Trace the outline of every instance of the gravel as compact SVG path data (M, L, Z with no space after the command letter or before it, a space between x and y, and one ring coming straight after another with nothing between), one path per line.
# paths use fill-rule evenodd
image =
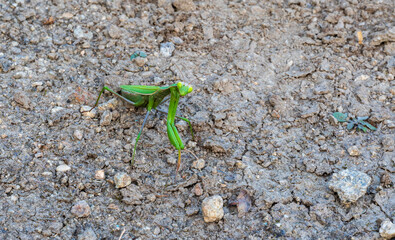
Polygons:
M27 1L17 0L0 3L0 194L0 239L120 239L162 239L350 239L379 239L381 223L395 220L394 101L395 50L393 17L394 1L384 0L378 4L356 1L196 1L190 0L118 1ZM169 141L166 129L167 114L153 111L148 118L137 147L134 166L130 165L134 142L143 122L146 110L125 103L107 91L102 94L98 106L90 111L104 85L118 92L121 85L144 85L167 86L182 80L193 86L193 92L179 99L177 115L190 119L195 134L193 140L187 124L177 119L176 124L185 147L182 153L182 168L176 173L175 166L177 152ZM368 120L378 130L365 132L346 129L347 123L336 122L331 116L335 112L347 113L350 118L368 116ZM216 210L216 220L223 213L222 219L207 223L201 207L204 199L220 195L224 204ZM243 189L251 199L230 205ZM114 176L123 172L117 187ZM167 111L168 101L157 107ZM77 215L69 212L75 205ZM76 204L82 200L90 204Z

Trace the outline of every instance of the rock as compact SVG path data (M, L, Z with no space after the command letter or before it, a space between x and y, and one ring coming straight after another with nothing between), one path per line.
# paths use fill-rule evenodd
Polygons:
M395 224L388 220L386 220L381 223L380 231L379 229L380 236L386 239L391 239L395 237Z
M72 169L71 168L71 167L65 164L61 164L63 165L59 165L56 169L57 172L66 172Z
M92 39L93 35L93 33L88 31L84 31L81 27L82 26L78 26L74 29L73 33L74 37L78 39L88 39L88 40Z
M329 116L329 122L332 124L330 125L336 126L338 124L338 120L332 115Z
M196 6L192 0L174 0L173 5L177 10L178 11L192 11L196 10Z
M145 65L147 61L147 58L139 57L134 58L133 60L136 64L137 66L141 67Z
M95 173L95 179L101 180L105 179L105 171L103 170L97 170Z
M373 179L363 172L347 170L344 170L337 173L333 174L332 178L329 183L329 188L338 193L342 203L346 204L355 202L362 196L366 193L367 189Z
M276 95L271 95L269 98L269 102L274 108L277 112L281 113L285 111L287 106L286 107L286 103L280 96Z
M167 163L173 165L175 165L177 163L177 159L171 156L167 158Z
M92 109L92 106L83 105L80 109L80 111L84 117L85 116L91 118L93 118L96 114L97 113L96 108L94 109Z
M74 137L79 140L82 140L83 136L83 132L79 130L75 130L73 134Z
M160 228L159 227L155 227L154 231L153 229L153 234L155 235L159 235L160 233Z
M29 97L27 96L25 92L20 91L14 94L14 101L21 105L22 105L22 107L26 109L30 109L31 101Z
M100 124L102 126L106 126L110 125L112 118L112 112L108 110L104 111L104 112L101 117Z
M211 149L213 152L220 153L227 153L231 148L231 144L228 138L222 138L218 136L212 136L214 137L209 137L203 144L204 147L207 148Z
M112 24L108 28L108 33L111 38L117 39L121 37L122 35L122 29L117 26Z
M27 72L18 71L20 72L16 72L13 76L14 79L18 79L25 78L27 74L25 73Z
M88 228L83 231L83 232L78 235L78 240L96 240L97 238L97 237L93 229L92 228Z
M199 212L199 208L195 206L189 206L191 207L187 207L185 211L186 211L186 215L189 216L195 215Z
M384 189L375 194L374 201L382 210L385 213L389 216L392 216L394 212L395 206L395 188L391 187L393 188Z
M121 190L121 193L123 197L122 201L127 204L130 205L138 205L142 204L143 196L140 191L138 186L137 186L133 184L131 185L128 186L128 187Z
M356 82L360 82L368 80L370 77L371 76L367 75L361 74L363 75L358 75L360 76L356 77L354 81Z
M73 14L69 12L66 12L62 14L60 18L69 19L71 19L74 15Z
M49 59L53 60L57 60L58 58L58 57L57 53L50 53L47 55Z
M85 200L83 200L78 202L72 207L71 212L72 214L77 217L87 217L91 214L91 210L89 205L88 204Z
M114 177L114 181L116 186L114 187L119 188L123 188L131 184L131 177L125 173L121 172L123 173L117 173Z
M195 195L197 196L201 196L203 193L202 185L199 183L197 183L194 187L194 188L193 190Z
M221 196L217 195L214 196L205 198L202 203L202 212L203 210L204 221L208 223L218 221L222 219L224 215L223 204L223 200Z
M387 172L385 172L382 176L380 180L381 183L385 186L390 186L392 184L391 175Z
M199 170L203 169L205 166L205 160L203 159L197 159L199 160L195 160L192 164L192 167Z
M55 107L51 109L51 114L55 114L64 110L64 108L62 107Z
M232 205L236 205L238 210L238 216L241 217L245 215L250 209L252 204L250 195L249 194L246 190L241 190L236 200L234 201L230 201L229 204Z
M395 141L393 137L394 136L387 136L383 137L382 141L383 149L386 151L390 151L390 152L394 151L395 145Z
M352 146L347 149L347 150L351 157L352 156L359 156L361 154L357 146Z
M171 57L173 52L175 49L175 48L174 44L170 42L165 42L167 43L161 43L160 48L160 52L162 56L167 57Z
M394 42L395 40L395 27L393 27L391 28L381 32L376 33L373 37L371 41L371 45L375 46L379 45L384 42Z

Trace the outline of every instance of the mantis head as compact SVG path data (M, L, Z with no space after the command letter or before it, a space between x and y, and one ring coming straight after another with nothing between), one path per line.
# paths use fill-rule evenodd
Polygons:
M178 82L177 85L178 90L180 94L180 96L184 96L189 93L193 91L193 90L192 86L190 86L187 84L183 82Z

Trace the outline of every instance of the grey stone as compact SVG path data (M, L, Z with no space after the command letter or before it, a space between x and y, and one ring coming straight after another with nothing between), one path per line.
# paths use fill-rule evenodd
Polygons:
M174 44L170 42L165 42L167 43L161 43L160 48L160 52L162 56L167 57L171 57L175 48Z
M337 173L334 173L329 183L329 188L338 193L338 194L343 204L353 203L357 201L361 197L365 194L372 180L368 175L362 172L349 170L344 170Z

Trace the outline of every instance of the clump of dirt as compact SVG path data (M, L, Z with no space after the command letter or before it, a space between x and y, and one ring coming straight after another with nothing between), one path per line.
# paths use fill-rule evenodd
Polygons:
M0 239L7 239L185 239L273 239L379 239L381 222L394 223L394 118L395 72L394 1L384 0L379 4L354 1L216 1L168 0L108 1L102 0L70 1L14 0L0 4L0 186ZM150 116L139 141L134 166L130 165L131 153L147 110L133 107L106 93L101 99L98 107L88 113L104 84L118 92L120 85L169 85L181 80L192 85L195 90L179 100L178 114L191 120L195 137L193 141L188 125L181 120L176 123L186 149L182 153L181 169L176 176L177 152L167 139L166 114L158 111ZM366 174L372 180L356 201L346 205L328 186L334 174L346 169ZM347 129L346 123L333 122L333 112L348 113L350 117L366 116L377 130L365 132ZM218 195L223 201L223 217L211 223L205 223L201 209L203 200ZM230 203L242 192L248 193L247 207L238 209ZM126 180L116 186L114 177L120 174ZM348 154L350 146L360 154ZM168 110L166 102L159 109Z

